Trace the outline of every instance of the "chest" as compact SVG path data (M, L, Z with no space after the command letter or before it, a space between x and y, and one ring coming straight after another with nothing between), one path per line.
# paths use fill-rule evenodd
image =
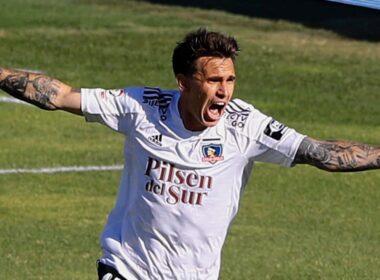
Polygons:
M137 149L142 153L147 153L154 157L164 159L169 162L198 169L213 169L227 164L231 161L237 161L242 157L235 137L219 127L208 129L206 132L186 137L182 137L169 127L160 125L150 122L146 122L139 125L136 130L130 141L130 145Z

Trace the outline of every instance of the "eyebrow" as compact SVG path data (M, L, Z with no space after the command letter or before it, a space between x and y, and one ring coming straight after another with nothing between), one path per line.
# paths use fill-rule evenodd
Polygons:
M223 80L223 77L216 75L215 76L211 76L206 79L209 80L216 81ZM228 76L227 80L236 80L236 76L235 75L232 75Z

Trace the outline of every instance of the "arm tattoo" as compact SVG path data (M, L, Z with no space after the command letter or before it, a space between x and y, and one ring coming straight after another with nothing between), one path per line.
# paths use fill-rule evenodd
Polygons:
M16 98L20 99L33 104L43 109L50 110L57 109L54 104L54 100L58 93L60 88L60 84L58 81L48 77L44 75L32 75L26 72L17 71L11 70L4 70L0 68L0 88Z
M6 91L11 91L12 93L11 94L13 95L22 94L25 92L28 82L28 74L10 74L0 81L0 88ZM0 75L2 74L1 72Z
M57 95L59 86L54 80L48 77L40 76L42 77L38 77L31 81L32 85L35 90L35 100L40 104L44 106L49 106Z
M302 142L298 150L294 163L303 163L310 164L322 169L330 171L359 171L380 168L380 148L366 144L354 143L347 141L319 141L308 138L305 138Z

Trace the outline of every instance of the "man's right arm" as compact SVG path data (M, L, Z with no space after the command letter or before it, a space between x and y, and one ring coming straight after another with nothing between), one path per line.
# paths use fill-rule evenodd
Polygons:
M49 110L64 110L75 114L82 115L81 108L81 104L80 91L75 89L60 81L43 74L38 74L30 72L0 68L0 89L1 89L14 97L37 106L42 109Z

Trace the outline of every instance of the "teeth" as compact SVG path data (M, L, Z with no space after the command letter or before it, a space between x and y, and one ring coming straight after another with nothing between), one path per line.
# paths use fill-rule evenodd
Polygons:
M216 104L219 106L224 106L224 102L217 102Z

